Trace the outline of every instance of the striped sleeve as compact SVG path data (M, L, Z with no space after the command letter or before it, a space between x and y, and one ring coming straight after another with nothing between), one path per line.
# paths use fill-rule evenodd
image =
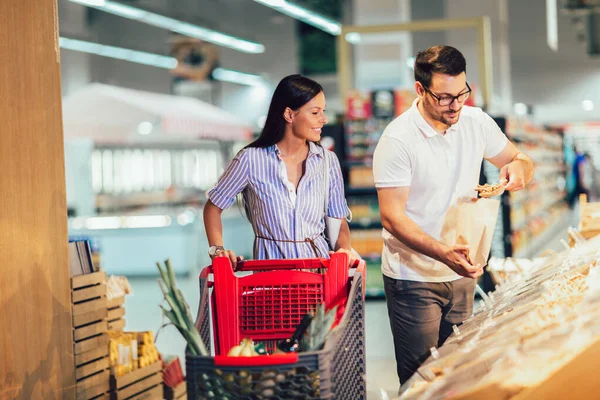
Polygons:
M329 162L330 180L329 197L328 216L335 218L346 218L351 214L346 202L344 190L344 184L340 164L338 159L335 153L331 152L329 154Z
M250 174L249 169L250 163L248 159L248 150L243 150L234 157L227 169L219 179L217 183L208 193L209 200L218 207L223 210L230 207L235 202L235 196L241 192L248 184Z

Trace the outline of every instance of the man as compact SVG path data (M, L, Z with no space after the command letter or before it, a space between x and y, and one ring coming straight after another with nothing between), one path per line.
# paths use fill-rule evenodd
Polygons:
M418 96L411 108L390 123L380 139L374 154L373 171L378 194L383 230L384 247L382 255L382 268L388 311L394 339L398 375L401 383L405 382L428 356L432 347L440 347L451 333L453 325L459 325L472 314L474 297L475 280L483 273L483 265L471 265L467 258L468 246L442 242L440 238L448 210L461 197L475 197L482 160L486 159L501 170L500 179L507 179L506 190L515 191L522 189L533 177L534 165L528 156L518 151L502 132L494 120L480 109L464 105L471 91L466 79L466 60L457 49L447 46L435 46L418 54L415 63L415 89Z

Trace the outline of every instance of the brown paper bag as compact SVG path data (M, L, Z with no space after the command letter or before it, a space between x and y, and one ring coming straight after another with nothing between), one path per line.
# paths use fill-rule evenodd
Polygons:
M485 266L487 262L491 247L492 240L498 215L500 200L492 199L480 198L482 199L461 199L456 206L456 244L465 244L469 245L469 252L471 264Z

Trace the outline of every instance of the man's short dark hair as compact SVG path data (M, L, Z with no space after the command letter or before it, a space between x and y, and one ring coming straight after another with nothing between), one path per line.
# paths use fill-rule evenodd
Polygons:
M452 76L456 76L466 71L466 61L462 53L454 47L442 45L432 47L418 53L415 61L414 70L415 81L419 82L425 87L430 87L433 73L438 73Z

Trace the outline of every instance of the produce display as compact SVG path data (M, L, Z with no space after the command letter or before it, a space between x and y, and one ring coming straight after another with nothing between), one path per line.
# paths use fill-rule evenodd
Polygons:
M107 278L106 286L107 288L107 299L110 300L118 298L123 297L132 293L132 289L130 284L128 280L125 276L118 276L112 275Z
M122 376L132 371L148 366L159 360L159 354L155 345L152 332L134 332L108 331L109 339L110 359L111 373L115 376Z
M578 244L575 248L528 263L526 267L516 268L500 280L497 290L484 296L483 303L471 318L459 327L455 327L453 334L440 349L432 348L431 355L412 378L403 385L400 399L471 399L486 398L509 399L518 395L520 399L535 399L539 390L548 390L555 377L570 368L576 368L582 379L589 379L583 375L595 373L580 367L583 360L598 352L600 341L600 240L593 240Z
M177 288L176 284L175 275L169 259L166 259L164 268L160 263L156 263L160 274L159 285L164 297L164 301L169 305L170 309L166 308L162 304L161 307L163 313L179 331L185 339L188 345L188 351L193 355L210 356L206 346L202 340L191 315L190 309L181 291Z

